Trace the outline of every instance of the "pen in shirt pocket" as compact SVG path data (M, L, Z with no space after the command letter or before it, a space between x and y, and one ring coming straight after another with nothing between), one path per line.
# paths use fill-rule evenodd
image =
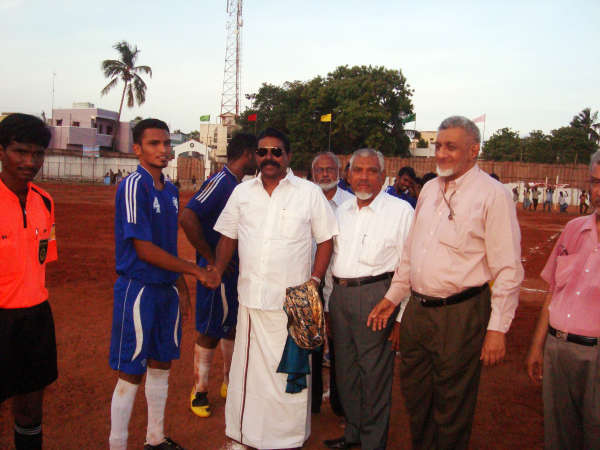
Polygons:
M558 250L558 256L561 256L568 255L568 253L567 249L564 245L560 244Z

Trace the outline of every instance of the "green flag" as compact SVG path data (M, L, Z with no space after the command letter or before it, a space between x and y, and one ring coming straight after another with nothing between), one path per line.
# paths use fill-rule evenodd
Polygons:
M200 121L203 122L209 122L210 120L210 115L203 115L201 116L200 117Z
M416 120L416 115L417 114L413 113L401 118L402 123L404 124L412 122Z

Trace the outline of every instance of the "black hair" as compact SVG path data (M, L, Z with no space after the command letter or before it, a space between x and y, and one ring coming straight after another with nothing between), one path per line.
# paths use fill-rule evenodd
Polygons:
M424 184L433 179L437 177L437 174L433 172L429 172L425 174L424 174L422 178L423 184Z
M236 133L233 137L229 143L227 149L227 160L232 161L239 159L243 155L245 150L250 149L256 149L257 145L257 141L256 137L252 134L246 133Z
M257 136L257 142L266 137L271 137L276 138L280 140L284 143L284 149L289 155L290 149L290 143L288 137L282 132L277 129L272 127L269 127L264 130Z
M401 168L398 173L398 177L399 179L402 175L407 174L412 180L416 180L416 174L413 168L409 166L405 166Z
M15 113L9 115L0 122L0 145L5 148L12 142L38 145L47 149L51 139L51 134L50 130L42 120L35 116L19 113Z
M143 134L146 129L160 129L165 130L168 134L170 131L168 125L164 122L158 119L150 118L141 121L136 124L132 131L134 144L142 145L142 138Z

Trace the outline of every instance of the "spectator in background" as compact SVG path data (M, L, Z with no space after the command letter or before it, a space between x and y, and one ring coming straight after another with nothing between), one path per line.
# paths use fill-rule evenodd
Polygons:
M580 200L579 211L580 215L585 214L587 214L589 206L588 203L588 195L585 190L582 190L579 200Z
M567 199L568 194L566 192L560 191L559 193L559 197L558 202L561 214L562 213L566 213L567 211L568 206Z
M519 199L519 191L517 186L515 186L512 190L513 196L513 200L515 204L517 204Z
M543 209L545 212L547 206L549 212L553 211L552 210L553 196L554 190L549 186L546 187L545 200L543 205Z
M499 176L495 173L491 172L493 173L490 173L490 176L495 179L495 180L500 181Z
M423 186L429 181L437 177L437 174L434 172L427 172L422 178Z
M524 194L523 206L523 210L528 210L530 206L531 203L530 194L531 196L529 188L526 188Z
M538 204L539 200L539 195L540 195L539 191L537 187L534 187L532 191L533 210L536 211L537 209Z
M414 185L417 177L413 168L408 166L405 166L400 169L393 185L387 187L385 192L408 202L414 209L416 207L417 197Z
M348 182L348 173L350 165L348 162L345 167L342 175L339 180L338 184L338 188L339 187L344 190L353 194L352 188L351 188L349 183Z

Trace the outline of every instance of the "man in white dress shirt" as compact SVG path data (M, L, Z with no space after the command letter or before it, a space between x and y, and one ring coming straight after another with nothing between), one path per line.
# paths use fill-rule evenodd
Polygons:
M339 157L330 152L321 152L314 157L311 167L314 181L321 189L335 213L337 207L346 201L355 198L353 194L338 187L340 167ZM329 311L328 306L331 293L333 289L333 281L330 264L327 270L322 286L322 291L329 343L330 368L329 373L329 400L333 411L337 416L342 416L343 412L337 391L335 380L335 354L331 338L331 328L329 322ZM322 373L323 347L320 351L314 352L312 356L312 403L311 408L313 413L320 412L323 392Z
M225 412L227 436L243 444L260 449L300 448L310 435L310 388L294 394L286 393L287 374L276 372L288 336L286 315L283 308L287 287L298 286L312 279L317 286L324 277L333 248L332 237L338 233L335 217L320 188L314 184L295 176L289 168L290 154L289 139L280 131L269 127L259 135L256 162L261 171L259 177L237 185L214 227L222 236L216 249L215 278L209 285L217 286L236 248L239 254L240 272L238 283L239 305L237 328ZM311 273L311 248L313 238L317 243L315 260Z
M375 332L367 327L368 315L388 289L412 222L413 210L409 203L385 193L382 188L385 179L383 154L371 149L360 149L353 153L350 162L350 184L356 196L356 200L344 202L336 211L340 232L335 238L332 268L334 286L329 305L334 345L336 355L337 385L347 423L343 437L324 441L329 448L352 448L360 445L363 450L386 449L389 423L394 353L388 340L392 324Z

